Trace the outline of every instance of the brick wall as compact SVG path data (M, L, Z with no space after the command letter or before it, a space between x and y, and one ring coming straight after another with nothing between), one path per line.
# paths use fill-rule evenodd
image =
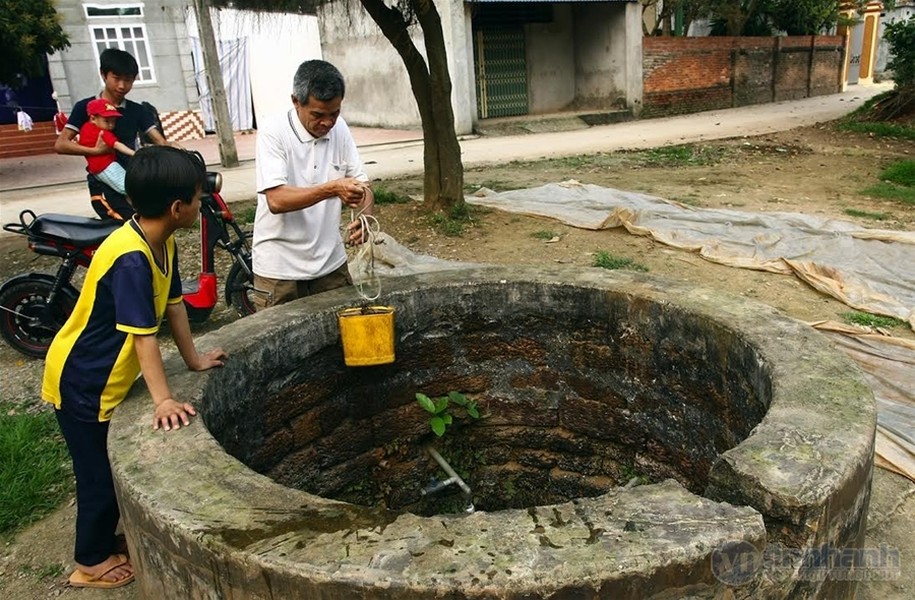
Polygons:
M19 131L17 124L0 125L0 159L54 153L53 145L57 137L57 133L52 122L35 122L31 131Z
M722 108L802 98L841 91L841 75L844 53L844 38L840 36L792 36L788 37L650 37L643 40L643 117L689 113Z
M19 131L16 124L0 125L0 159L46 154L54 154L54 143L57 137L57 133L52 122L35 122L32 131L26 132ZM205 136L203 120L200 111L186 110L188 111L165 112L160 114L166 138L171 141L183 141L200 139Z

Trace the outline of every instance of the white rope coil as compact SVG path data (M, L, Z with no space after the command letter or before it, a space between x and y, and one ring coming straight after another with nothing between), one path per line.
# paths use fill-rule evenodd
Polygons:
M362 238L360 244L356 245L356 249L351 262L364 266L365 277L357 277L357 273L353 273L354 286L360 297L366 302L371 302L379 298L381 294L381 282L374 268L374 246L381 241L375 241L381 232L379 222L374 216L363 214L361 210L357 215L351 211L350 223L359 220ZM350 234L347 229L346 235Z

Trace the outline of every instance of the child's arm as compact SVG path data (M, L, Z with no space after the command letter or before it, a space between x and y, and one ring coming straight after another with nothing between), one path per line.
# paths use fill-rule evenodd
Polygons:
M143 376L154 402L154 415L153 428L168 431L190 423L190 416L196 415L196 411L190 403L180 402L173 398L167 380L157 339L154 335L135 335L134 342ZM223 359L228 355L220 348L201 355L197 353L190 331L186 310L182 301L166 306L166 315L177 347L188 368L196 372L223 365Z
M135 151L126 145L119 141L114 142L114 149L119 152L128 156L133 156L135 153Z
M191 335L186 309L183 302L178 302L167 305L166 310L166 315L173 338L180 353L189 370L196 371L203 371L214 367L223 366L223 361L228 355L220 347L203 354L198 354Z
M153 429L159 429L160 425L166 432L172 428L179 429L182 423L189 426L189 417L196 414L195 409L188 403L180 403L173 398L168 384L156 335L134 335L134 345L140 365L142 374L154 402L154 414Z

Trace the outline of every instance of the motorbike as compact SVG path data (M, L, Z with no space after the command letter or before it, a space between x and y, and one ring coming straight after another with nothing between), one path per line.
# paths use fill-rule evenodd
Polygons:
M77 268L87 268L95 251L108 235L123 225L123 221L54 214L37 215L29 209L20 212L18 223L3 224L3 230L27 237L29 249L36 254L60 258L56 273L29 272L16 275L0 285L0 335L16 350L30 357L43 358L52 340L73 310L79 293L72 283ZM250 241L251 234L242 229L220 194L222 179L219 173L207 172L200 212L200 242L201 262L200 271L196 279L182 281L182 290L189 320L194 323L205 322L218 302L217 279L215 268L215 250L220 247L232 256L232 265L225 280L224 297L227 304L243 316L254 313Z

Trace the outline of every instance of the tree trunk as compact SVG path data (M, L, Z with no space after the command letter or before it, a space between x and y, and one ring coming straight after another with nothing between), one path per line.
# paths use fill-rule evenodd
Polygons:
M385 6L384 0L359 0L401 57L407 70L420 115L424 138L424 203L426 207L451 214L463 205L463 171L458 140L454 128L454 117L451 101L451 87L443 32L440 17L432 0L409 0L424 34L429 67L409 36L408 23L399 11Z
M219 148L222 167L234 167L239 165L238 156L229 113L226 93L218 56L216 42L207 0L194 0L194 8L196 13L201 43L201 51L203 59L219 141Z

